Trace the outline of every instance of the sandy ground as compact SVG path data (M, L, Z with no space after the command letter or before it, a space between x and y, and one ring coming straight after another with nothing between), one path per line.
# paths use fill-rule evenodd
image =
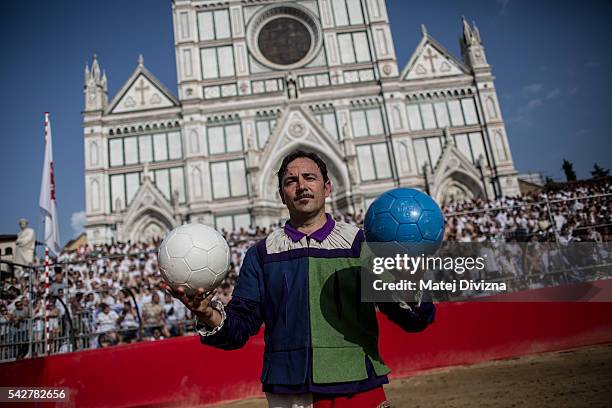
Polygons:
M469 366L456 367L428 372L409 378L392 380L384 389L393 407L441 407L456 408L471 407L552 407L556 408L575 407L612 407L612 344L556 352L546 353L490 362ZM218 406L225 408L263 408L268 406L264 399L251 399Z

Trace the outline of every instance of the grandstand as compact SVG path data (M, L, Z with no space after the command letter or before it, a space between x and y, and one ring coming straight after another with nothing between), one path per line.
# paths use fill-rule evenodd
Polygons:
M161 241L155 239L147 242L115 242L105 245L83 245L73 250L65 250L54 262L49 289L51 296L44 301L45 284L41 266L20 267L4 261L13 272L3 274L0 304L0 362L45 355L46 349L44 331L46 318L50 333L48 345L52 354L144 341L194 334L192 316L180 302L160 290L161 277L157 269L156 249ZM570 242L590 242L603 244L595 255L601 264L609 263L610 253L605 250L611 239L612 181L606 179L593 183L567 185L561 188L513 197L448 204L443 210L447 221L445 236L446 242L506 244L519 242L554 244L556 253L562 253ZM529 255L509 250L499 255L497 265L483 277L513 282L516 289L536 288L581 280L595 280L610 276L610 267L591 269L583 273L565 268L550 256L536 269L520 260ZM231 269L225 281L217 290L217 297L226 303L231 299L231 292L238 276L243 257L249 247L283 224L279 222L267 228L242 229L223 232L232 250ZM355 214L334 214L335 218L358 225L363 222L363 213Z

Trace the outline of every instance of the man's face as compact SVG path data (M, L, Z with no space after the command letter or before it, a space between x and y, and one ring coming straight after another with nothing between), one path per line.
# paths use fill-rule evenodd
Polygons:
M308 158L302 157L296 159L289 163L286 174L283 177L282 182L281 197L283 202L287 207L291 215L313 215L322 210L325 204L325 198L329 196L331 192L331 185L330 181L324 182L323 177L319 168L315 162Z

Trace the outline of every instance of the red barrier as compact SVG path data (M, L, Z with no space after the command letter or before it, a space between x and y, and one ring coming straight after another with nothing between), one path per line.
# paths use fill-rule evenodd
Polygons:
M381 330L380 346L383 357L392 369L392 377L403 377L427 369L466 364L547 351L559 350L588 345L612 342L612 303L595 302L591 303L490 303L470 302L466 303L446 303L438 305L436 321L424 331L415 335L407 334L386 319L379 319Z
M190 406L258 394L262 388L259 379L262 362L263 338L261 334L250 340L244 348L229 352L202 346L197 336L189 336L154 342L137 343L105 349L90 350L27 360L0 365L0 386L39 386L68 387L72 392L71 405L57 404L57 406L93 407L158 406Z
M263 337L261 331L243 349L229 352L217 350L200 345L197 337L191 336L155 342L142 343L0 364L0 386L46 386L67 387L72 390L72 406L100 407L107 406L190 406L243 398L260 394L259 376L262 363ZM469 302L439 304L435 323L422 333L407 334L383 317L379 319L382 356L393 371L393 377L401 377L426 369L477 362L539 352L556 350L601 343L612 342L612 303L597 302L585 303L510 303ZM604 281L611 288L612 281Z

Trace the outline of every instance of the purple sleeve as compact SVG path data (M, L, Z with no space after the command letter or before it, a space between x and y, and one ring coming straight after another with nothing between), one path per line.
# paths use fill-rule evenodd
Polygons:
M210 346L226 350L231 350L238 349L244 346L248 340L250 336L257 334L262 324L262 317L259 303L239 297L233 297L225 308L226 314L226 319L223 326L220 331L213 335L209 336L200 336L201 343Z
M411 308L404 308L398 303L379 303L377 304L380 311L384 314L393 322L399 326L404 330L408 332L418 332L424 330L429 324L433 323L435 316L435 305L431 302L423 302L419 307L409 304Z

